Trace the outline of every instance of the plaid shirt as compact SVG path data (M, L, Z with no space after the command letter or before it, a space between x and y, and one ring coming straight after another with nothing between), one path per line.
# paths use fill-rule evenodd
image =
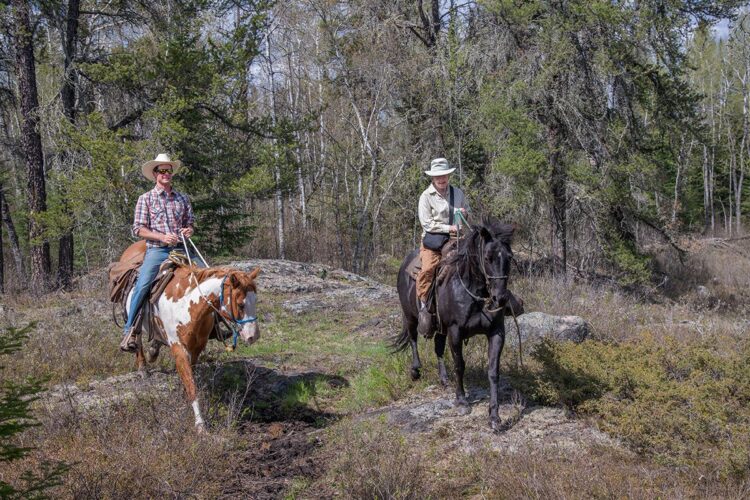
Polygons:
M136 205L132 233L136 238L139 230L143 227L163 234L178 233L180 229L194 226L194 216L191 204L187 196L174 190L169 195L156 185L153 189L140 196ZM153 240L147 240L147 248L168 246L161 242Z

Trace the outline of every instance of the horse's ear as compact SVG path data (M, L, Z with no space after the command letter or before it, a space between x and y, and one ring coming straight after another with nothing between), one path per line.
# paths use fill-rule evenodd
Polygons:
M228 278L231 286L235 287L239 286L239 281L236 275L232 272L228 273Z
M260 272L260 268L255 268L254 270L249 273L249 277L252 281L253 280L257 277Z

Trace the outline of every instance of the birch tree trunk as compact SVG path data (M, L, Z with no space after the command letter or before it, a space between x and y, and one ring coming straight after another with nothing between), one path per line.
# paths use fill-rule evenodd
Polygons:
M278 255L280 259L286 259L284 211L284 207L281 180L281 168L278 150L278 141L275 136L272 140L274 148L273 156L274 158L274 170L275 192L274 196L277 224L276 224ZM268 68L268 73L270 89L272 127L275 134L279 133L276 128L277 124L275 77L271 46L271 25L269 24L266 33L266 60Z

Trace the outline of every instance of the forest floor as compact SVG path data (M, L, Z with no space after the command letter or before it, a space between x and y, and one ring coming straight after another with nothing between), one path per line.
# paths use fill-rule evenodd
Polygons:
M329 498L333 497L444 498L457 496L483 498L626 496L741 496L748 493L744 477L686 459L678 453L654 452L614 423L572 404L555 403L526 391L511 350L504 352L500 413L506 424L501 432L492 433L488 425L488 393L484 338L472 339L467 348L467 384L472 413L460 416L453 405L453 388L439 385L431 342L419 340L424 367L422 379L413 383L408 376L410 354L390 352L389 340L400 331L400 312L395 287L326 266L283 261L251 260L231 263L240 268L260 267L259 286L260 341L227 354L219 342L211 342L196 372L209 429L208 435L197 435L192 428L192 416L170 357L166 351L145 379L132 371L132 357L118 352L119 329L113 324L103 276L88 276L78 292L48 296L41 305L25 298L2 305L2 323L17 326L39 322L24 350L4 364L14 379L44 375L50 388L36 404L40 426L25 434L21 444L36 448L32 455L0 473L0 479L18 481L23 470L38 469L40 463L63 461L70 469L54 493L66 497L108 497ZM691 339L709 333L746 335L749 325L742 315L721 310L721 299L707 300L704 292L689 295L682 301L647 301L607 289L557 282L548 278L521 278L512 287L525 298L528 311L581 315L590 323L595 340L624 343L643 334Z

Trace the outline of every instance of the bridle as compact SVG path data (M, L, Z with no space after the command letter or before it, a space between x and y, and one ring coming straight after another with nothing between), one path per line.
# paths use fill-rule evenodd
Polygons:
M505 306L501 306L494 309L489 309L491 302L491 296L483 297L478 296L470 291L463 281L460 270L456 268L456 273L463 288L471 297L480 302L484 302L483 310L488 313L493 314L504 309ZM487 274L486 270L484 252L485 243L483 238L480 245L480 255L481 271L484 277L485 283L485 287L489 290L489 281L495 279L507 279L509 274L497 276ZM518 337L519 359L520 364L523 368L522 343L520 329L515 311L511 302L510 309L515 324ZM510 258L512 259L512 254Z
M184 235L180 233L191 273L191 277L195 280L196 287L200 295L206 302L224 322L227 327L232 331L232 346L226 346L226 350L235 350L238 342L239 332L235 326L239 326L248 323L257 322L257 316L251 316L245 319L236 319L230 308L227 307L224 300L224 292L226 280L230 276L231 272L228 273L222 278L220 286L219 309L214 305L202 291L194 271L195 268L192 263L186 240ZM204 263L208 264L190 238L187 238Z
M226 324L232 332L232 343L231 350L233 351L236 347L238 342L239 332L235 325L240 326L249 323L257 322L257 316L250 316L244 319L237 319L231 311L231 303L229 308L224 300L224 295L225 283L230 274L229 273L223 277L220 286L219 309L221 310L216 312L224 319L227 320ZM231 292L228 296L231 297ZM230 290L231 288L231 281L230 283Z
M489 291L490 285L490 280L499 279L508 279L509 275L491 275L487 274L484 254L485 244L483 238L480 244L480 268L485 282L485 286ZM504 306L499 307L495 309L488 309L491 304L491 296L484 297L478 296L471 292L463 281L461 274L457 268L457 273L460 282L466 292L477 301L484 302L484 310L489 313L494 313L502 310Z

